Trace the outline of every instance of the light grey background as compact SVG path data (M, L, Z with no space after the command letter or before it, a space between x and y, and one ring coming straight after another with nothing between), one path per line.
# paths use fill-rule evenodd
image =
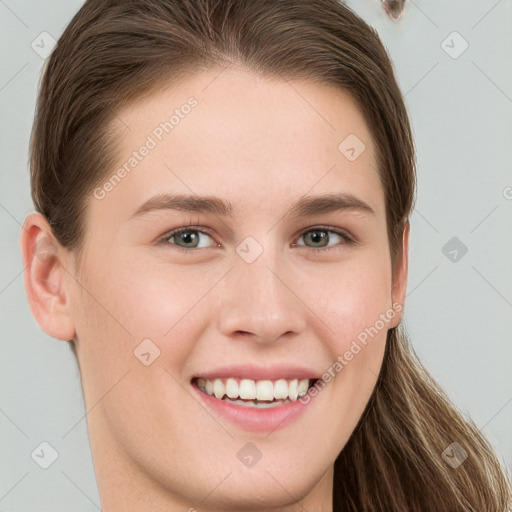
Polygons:
M387 18L378 0L353 0L346 3L376 29L390 53L411 118L418 154L418 200L412 220L409 279L405 323L418 356L465 415L469 415L493 444L502 461L512 469L512 268L512 30L512 0L467 1L425 0L408 1L403 17L396 23ZM57 39L82 3L74 1L0 0L2 64L0 80L2 181L0 202L3 254L0 272L0 300L2 342L0 407L1 451L0 511L99 511L99 501L87 434L84 407L76 364L67 344L47 336L33 319L25 297L19 239L22 223L33 207L30 197L27 153L42 59L30 46L45 31ZM42 469L30 455L45 440L58 452L58 459L47 469ZM455 236L469 251L453 263L453 248L441 249ZM465 40L470 46L459 55ZM42 447L46 458L50 449Z

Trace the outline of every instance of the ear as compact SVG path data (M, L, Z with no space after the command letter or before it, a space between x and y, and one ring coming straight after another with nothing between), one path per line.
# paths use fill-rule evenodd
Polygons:
M409 238L410 225L408 219L404 224L402 239L402 245L394 268L393 275L392 292L391 292L393 308L396 313L390 323L390 329L398 326L402 319L405 301L407 287L408 267Z
M20 243L24 267L24 278L25 290L31 312L42 330L52 337L65 341L72 340L75 336L75 330L71 319L69 293L65 285L69 282L66 264L66 250L58 243L46 218L41 213L33 212L27 216L21 231Z

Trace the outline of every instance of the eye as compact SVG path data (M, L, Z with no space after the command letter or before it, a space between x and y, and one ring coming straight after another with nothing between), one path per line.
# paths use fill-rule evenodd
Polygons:
M299 239L304 238L314 244L319 244L321 245L311 247L304 244L294 244L294 246L302 246L309 247L316 251L324 251L332 250L344 245L356 245L355 239L342 230L335 230L320 226L309 230L303 233ZM157 245L174 245L176 249L186 251L190 249L200 249L209 247L200 243L203 236L213 239L207 232L189 226L179 228L167 233L158 240ZM330 246L326 245L331 241L332 235L339 240L337 244Z
M356 243L355 239L342 230L335 230L320 226L306 231L299 239L303 238L315 244L320 244L320 246L309 247L316 251L327 251L336 249L340 246L348 244L351 245L355 245ZM334 240L340 240L342 241L332 246L325 245L332 239L332 233L334 236ZM300 246L305 246L305 244L294 244Z
M200 244L201 234L212 238L208 233L189 227L182 227L184 228L179 228L168 233L158 240L158 245L163 245L170 244L173 239L172 245L175 245L178 250L186 250L191 249L204 248L205 246ZM180 245L182 243L185 245Z

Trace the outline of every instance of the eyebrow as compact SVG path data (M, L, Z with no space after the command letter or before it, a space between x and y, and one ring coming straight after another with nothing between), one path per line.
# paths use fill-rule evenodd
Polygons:
M158 211L173 210L198 213L213 213L218 215L234 217L234 208L230 201L213 196L202 196L167 193L157 195L150 198L139 207L129 219L145 215L150 212ZM375 215L375 211L364 201L351 194L340 193L312 196L303 196L295 203L289 207L286 214L294 219L337 211L358 211Z

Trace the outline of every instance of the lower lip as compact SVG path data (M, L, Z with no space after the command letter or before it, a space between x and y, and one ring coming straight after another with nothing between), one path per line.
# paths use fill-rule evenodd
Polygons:
M225 400L218 399L214 396L209 395L202 391L195 384L191 384L196 394L198 394L203 403L217 415L225 418L247 431L260 432L271 432L282 428L296 420L310 407L313 397L309 396L309 403L303 403L298 400L297 401L269 408L260 408L235 404L229 402Z

